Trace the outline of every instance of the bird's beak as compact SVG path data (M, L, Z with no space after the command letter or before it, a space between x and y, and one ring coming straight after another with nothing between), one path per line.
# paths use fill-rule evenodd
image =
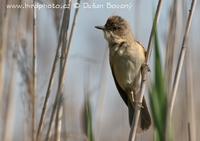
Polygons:
M95 26L95 28L99 29L104 31L105 29L105 27L103 26Z

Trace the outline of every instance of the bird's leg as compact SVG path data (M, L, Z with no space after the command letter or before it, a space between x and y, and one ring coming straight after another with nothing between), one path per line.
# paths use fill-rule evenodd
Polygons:
M131 99L133 102L134 104L135 99L134 92L133 91L129 92L131 93Z
M145 81L147 76L145 74L148 72L150 72L150 68L149 67L146 63L141 66L141 70L142 80Z
M137 97L134 91L131 91L131 100L133 101L133 105L132 106L140 108L143 108L142 103L138 101Z
M132 107L134 107L134 101L135 101L133 93L131 90L127 90L128 94L128 98Z

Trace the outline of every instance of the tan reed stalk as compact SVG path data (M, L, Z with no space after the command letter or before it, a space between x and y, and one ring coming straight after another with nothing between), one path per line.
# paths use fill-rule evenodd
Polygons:
M45 140L48 141L50 136L49 137L50 133L53 120L53 116L54 118L56 111L55 113L58 104L61 99L62 99L62 95L64 84L64 80L66 72L66 67L67 69L66 64L67 60L70 47L72 38L74 31L74 29L77 17L79 10L79 8L76 8L74 15L73 21L72 23L72 27L70 33L69 40L67 40L67 31L63 39L64 40L63 43L64 45L68 45L67 46L64 51L64 59L63 57L64 61L63 66L61 74L61 78L59 87L58 87L56 96L53 107L52 113L51 113L49 125ZM77 0L77 3L80 3L80 0Z
M186 45L188 38L189 33L191 25L192 18L196 3L196 0L192 0L191 4L191 8L190 8L188 17L185 29L184 37L183 38L182 45L178 61L178 64L177 65L175 74L173 84L171 93L172 95L169 106L169 110L168 115L169 113L169 117L168 119L170 123L172 115L172 114L174 106L176 96L179 82L180 76L184 61L187 47Z
M48 102L50 95L53 84L54 76L55 76L56 66L57 62L59 58L59 52L61 47L62 41L62 37L63 33L66 29L67 28L68 30L69 23L70 9L72 8L67 9L67 7L64 11L64 12L61 23L61 27L59 33L58 43L56 51L56 56L55 54L53 65L52 67L50 76L47 90L44 103L43 106L41 115L37 131L36 140L37 141L39 141L39 138L41 130L43 126L44 119L47 107ZM70 4L71 6L71 0L67 0L66 3L66 4Z
M6 16L6 2L4 1L0 3L2 4L1 5L0 10L1 10L0 15L0 83L1 81L0 90L0 108L1 106L2 99L4 84L4 68L5 54L5 50L7 46L7 37L8 31L7 33L8 25L8 16Z
M61 121L63 110L62 112L63 108L63 106L60 102L59 105L56 109L55 125L55 139L56 141L60 140L61 133L61 129L62 119ZM61 58L59 64L60 62L59 66L60 64L59 70L59 74L58 79L59 77L58 82L58 87L59 87L61 80L61 76L64 60L63 61L64 55L64 51L66 46L65 43L62 43L61 49L61 53L60 58ZM62 36L64 36L64 31L63 34Z
M166 55L165 64L165 75L167 87L167 92L168 94L171 89L172 84L171 86L172 79L174 59L174 52L176 47L177 25L177 0L174 0L173 4L170 10L170 22L167 41Z
M186 44L187 42L190 29L192 18L196 3L196 0L192 0L191 5L189 12L189 13L186 24L184 36L183 38L182 45L180 53L178 60L177 67L176 65L176 70L173 82L172 89L170 93L171 93L171 98L168 105L167 123L166 138L167 141L168 139L169 131L171 127L171 122L172 116L175 100L177 93L178 86L181 73L181 72L183 65L185 57L187 47Z
M14 109L14 95L13 91L15 84L15 78L16 62L16 58L10 57L5 55L4 57L8 58L10 58L7 60L5 60L10 66L10 71L8 70L9 77L8 84L8 90L6 95L7 103L5 113L4 127L3 136L1 139L4 141L12 141L13 139L13 123L15 110ZM3 40L2 47L5 47L3 48L8 49L8 40L9 24L11 17L11 13L12 15L11 9L4 18L3 27ZM13 56L16 56L16 52L10 48L13 54Z
M8 101L7 102L5 117L5 121L4 134L3 141L12 141L13 139L13 124L15 108L14 107L14 92L13 94L14 90L15 83L16 77L15 79L16 63L16 58L12 58L11 61L10 77L9 80L7 98ZM15 54L14 56L16 56Z
M159 17L160 15L160 11L162 4L163 0L159 0L158 3L154 19L149 40L148 45L146 57L145 63L148 64L148 62L149 62L153 46L152 48L151 43L152 42L153 36L155 32L155 28L158 22ZM134 122L132 122L131 129L129 135L129 141L135 141L137 129L140 115L141 108L140 110L139 105L137 105L136 108L135 113L133 119ZM142 103L143 98L145 90L145 83L147 76L148 70L143 70L145 71L142 75L142 80L140 90L140 94L139 103Z
M37 11L35 7L33 7L33 33L32 37L33 47L32 54L33 52L32 57L33 57L32 60L33 61L32 64L32 82L33 80L32 85L33 83L32 90L32 101L31 99L32 105L32 141L35 141L35 101L37 90L37 57L36 59L37 55L37 38L36 23L36 17ZM35 0L33 0L33 5L35 5Z
M2 99L3 88L4 82L3 75L4 77L3 73L4 65L3 66L4 62L4 51L3 40L3 36L4 36L2 31L3 27L2 29L3 25L3 22L2 21L3 17L0 17L0 83L1 81L0 90L0 107L1 105L1 99L2 101L1 97Z
M191 50L189 47L188 50L186 54L186 63L185 67L186 71L186 87L187 99L186 97L187 101L187 105L188 109L187 108L188 115L187 113L188 117L188 133L189 141L196 141L196 131L195 114L194 104L193 93L194 95L193 90L193 78L192 71L193 73L192 69L191 54Z
M62 127L62 123L63 109L63 102L62 102L64 100L60 100L62 101L60 102L58 103L58 107L56 113L55 125L56 123L55 127L56 126L55 130L56 128L55 133L55 140L57 141L61 141L61 133L62 129L61 131Z

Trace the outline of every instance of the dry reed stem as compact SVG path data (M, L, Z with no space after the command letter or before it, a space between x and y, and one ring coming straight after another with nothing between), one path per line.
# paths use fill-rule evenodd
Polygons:
M4 130L3 141L12 141L13 139L13 128L14 112L15 114L14 107L14 95L13 91L16 78L15 79L16 75L15 73L16 67L16 52L17 51L13 50L13 55L10 61L11 63L10 67L11 67L9 74L10 78L9 76L8 89L8 93L6 95L7 103L6 107L8 108L5 111L5 121Z
M9 47L12 55L11 54L11 58L9 58L10 56L8 55L6 59L6 65L7 63L10 67L10 70L8 70L9 81L8 82L8 90L6 96L7 103L6 104L5 117L4 122L5 120L4 126L3 141L12 141L13 139L13 123L15 110L14 109L14 98L15 98L13 94L14 94L13 92L15 84L16 76L15 69L16 71L16 56L17 48L13 48L8 46L8 42L9 38L8 39L9 31L9 25L12 15L13 10L12 12L10 9L5 17L3 34L4 33L5 33L3 39L3 47L5 47L9 52L8 47ZM16 40L17 38L17 33L15 36ZM17 19L17 26L19 22Z
M53 120L54 115L55 117L55 112L58 104L60 100L61 98L62 100L62 95L64 84L64 80L66 72L66 67L67 69L66 64L67 60L70 47L72 38L74 31L74 29L77 17L79 10L79 8L76 8L74 15L71 31L70 30L69 42L67 42L67 33L66 31L66 36L65 34L63 41L64 39L64 45L67 45L67 47L65 47L64 54L64 59L63 57L64 61L63 66L61 74L60 84L57 90L57 92L55 100L53 105L53 109L51 114L50 119L48 130L46 135L46 139L44 140L48 141L50 133ZM77 0L78 3L80 3L80 0Z
M61 113L61 109L63 105L60 105L60 102L59 105L56 109L55 125L55 140L58 141L60 140L61 130L61 126L62 120L59 119L63 116L59 113ZM59 87L61 80L61 75L63 64L63 59L60 59L60 63L59 74L58 87ZM62 46L61 51L62 49L61 54L61 58L65 57L63 55L64 46Z
M3 30L2 25L3 27L2 19L0 19L0 36L1 34L0 39L0 83L1 81L0 90L0 106L1 104L1 100L3 91L4 77L3 79L4 74L3 76L4 62L4 51L3 40L3 36L4 36L2 32L2 28Z
M33 56L32 61L33 61L32 64L33 62L32 67L32 82L33 80L32 85L33 83L32 90L32 141L35 141L35 99L37 91L37 57L36 59L37 53L37 39L36 24L36 13L37 15L36 11L37 13L35 6L33 9L33 38L32 36L33 42L33 52L32 50L33 55L32 58ZM35 5L35 0L33 0L33 5Z
M184 35L181 49L176 70L173 83L172 90L171 92L172 96L171 100L168 102L170 102L169 107L169 117L168 119L170 123L172 115L172 114L174 106L176 96L179 82L180 77L182 68L184 61L185 56L187 47L186 45L187 39L188 41L188 36L191 24L193 13L195 8L196 0L192 0L191 7L189 11L189 13L185 29L185 31Z
M13 92L15 84L15 78L16 62L16 58L12 58L11 61L11 67L9 82L7 97L7 106L6 104L7 109L5 115L5 121L4 134L3 141L12 141L13 139L13 122L12 122L14 119L14 98L13 94L14 94Z
M192 68L191 64L192 66L191 55L191 50L189 47L186 55L186 63L185 67L186 71L186 86L187 98L186 98L187 100L188 114L187 113L188 117L188 122L189 130L190 130L188 135L190 135L189 138L190 136L190 141L196 141L196 128L195 124L196 126L195 119L195 114L193 94L193 81Z
M65 9L63 15L61 23L61 27L59 33L58 43L56 51L56 56L55 54L53 65L52 67L50 76L47 90L44 103L43 106L41 115L37 131L36 140L37 141L39 141L39 138L41 130L43 126L44 119L47 107L48 101L51 91L53 84L55 74L56 66L57 62L59 58L59 53L61 46L62 41L62 37L64 30L62 29L66 29L64 27L68 28L69 23L69 19L70 9ZM65 2L68 4L69 2L71 6L71 0L69 0Z
M147 50L145 63L148 64L148 62L149 62L152 50L153 46L152 48L151 44L153 37L153 36L155 32L155 29L157 25L160 14L160 10L162 5L163 0L159 0L158 3L155 15L153 22L153 23L150 36L148 44L148 46ZM139 105L136 105L136 108L135 113L133 119L134 122L132 122L131 129L129 135L129 141L135 141L137 129L140 115L141 108L139 108ZM140 88L140 94L139 103L142 103L143 98L145 90L145 82L147 77L147 73L148 73L146 69L143 75L142 73L142 80Z
M33 64L31 64L32 67L29 67L29 62L27 46L27 40L23 39L21 39L21 36L22 32L28 32L25 27L25 30L21 30L20 27L19 26L23 23L20 22L24 20L24 17L23 12L20 8L17 14L18 18L18 22L16 27L19 27L16 33L16 37L15 44L17 45L16 50L17 53L18 67L21 73L22 78L26 87L26 90L28 95L24 95L28 97L26 97L28 109L26 116L25 128L26 128L24 136L25 140L33 140L34 138L34 125L32 124L35 124L35 104L34 95L35 91L33 87L34 86L33 81L33 73L34 73L32 69L33 69ZM31 22L32 26L32 46L34 43L33 30L34 26ZM34 56L33 55L31 60L33 63L33 60ZM20 50L24 52L21 54L20 55ZM32 51L33 51L33 46L31 47ZM33 19L33 16L31 15L32 16L31 19ZM32 22L34 21L30 21ZM19 57L21 58L18 58ZM30 70L32 71L29 71Z
M60 141L61 139L61 134L62 130L61 132L62 126L61 127L62 123L62 119L61 121L63 114L63 104L64 103L60 102L59 101L58 106L56 110L55 125L55 139L56 141ZM61 79L62 69L64 65L63 66L64 60L63 61L64 55L65 45L63 42L61 49L61 55L60 64L59 73L58 86L58 88L61 82ZM63 95L63 91L62 94L60 95Z
M188 129L187 127L188 135L188 141L192 141L191 132L191 127L189 122L187 125Z
M167 86L167 92L168 94L171 89L172 85L172 83L171 85L173 71L174 57L174 53L176 46L177 29L177 0L174 0L173 4L170 10L170 22L167 41L166 55L165 64L165 77L167 84L166 82Z
M62 138L60 138L61 134L61 129L62 119L61 121L62 116L62 112L61 112L63 107L62 106L64 105L60 105L60 102L59 105L56 110L55 125L55 140L58 141ZM64 44L62 44L61 51L61 56L60 63L59 72L58 87L59 87L61 80L61 76L63 65L63 59L62 59L64 56L64 48L65 50L64 46L65 48Z
M63 105L59 103L59 105L56 110L55 125L55 140L58 141L61 139L61 128L62 120L60 120L62 117L62 111L63 113L62 108L64 107L62 107ZM62 43L61 52L60 59L61 57L60 61L59 74L58 78L59 76L58 83L58 88L61 82L61 75L64 62L63 57L64 59L64 52L66 45L65 47L65 43ZM62 36L64 37L65 32L64 31Z
M178 86L181 73L181 72L183 65L186 52L187 47L186 45L188 38L192 18L196 3L196 0L192 0L191 5L189 12L185 29L184 37L183 38L182 45L180 53L178 60L178 61L175 74L172 88L171 93L171 98L169 102L168 108L167 121L167 128L168 130L166 130L166 140L168 140L169 131L167 131L171 128L171 122L172 116L175 100L177 93Z
M4 66L5 58L5 50L7 46L7 37L8 31L7 33L8 25L8 16L6 16L6 3L4 0L2 3L1 1L0 12L1 10L0 15L0 83L1 81L0 90L0 107L2 104L2 99L4 84L4 68L5 64Z
M61 101L58 105L56 116L56 120L55 118L56 122L55 120L56 124L55 122L56 126L55 124L56 127L55 130L56 128L55 133L56 131L55 136L55 140L57 141L61 141L61 134L62 130L61 132L62 127L62 123L63 109L63 104L62 99Z

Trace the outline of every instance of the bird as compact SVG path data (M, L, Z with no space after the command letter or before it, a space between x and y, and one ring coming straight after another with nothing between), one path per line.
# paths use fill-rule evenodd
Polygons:
M145 65L146 52L143 46L140 42L136 40L131 30L131 26L129 25L128 21L121 17L116 15L117 16L109 16L104 26L94 26L96 28L103 31L104 37L108 43L109 53L109 58L112 75L114 79L115 84L118 91L125 104L127 105L129 114L129 124L131 128L133 120L134 114L138 104L141 109L141 114L138 126L138 131L143 131L149 129L151 123L151 119L149 111L146 103L145 96L143 99L142 103L139 103L139 95L141 80L141 75L142 69Z

